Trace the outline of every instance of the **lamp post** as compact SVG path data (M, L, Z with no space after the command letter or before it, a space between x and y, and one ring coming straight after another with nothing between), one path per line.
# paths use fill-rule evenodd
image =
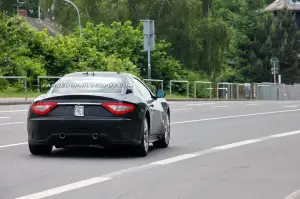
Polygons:
M78 8L72 1L68 0L62 0L69 3L76 9L78 17L79 28L80 32L80 36L82 39L82 29L81 22L80 13ZM41 0L39 0L39 12L38 10L39 14L39 20L40 18L40 17L41 13L40 15L41 9L40 11Z
M78 15L78 19L80 32L80 36L82 39L82 30L81 21L79 9L77 7L72 1L68 0L62 0L69 3L74 6L74 7L76 10Z

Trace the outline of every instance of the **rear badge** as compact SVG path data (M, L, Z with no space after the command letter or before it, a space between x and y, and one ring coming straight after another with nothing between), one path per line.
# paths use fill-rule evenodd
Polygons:
M79 106L75 105L74 112L74 116L83 117L84 115L84 106Z

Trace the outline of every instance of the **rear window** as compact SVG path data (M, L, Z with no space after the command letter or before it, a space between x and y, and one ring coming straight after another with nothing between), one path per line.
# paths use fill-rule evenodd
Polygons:
M122 79L114 77L86 77L80 78L76 77L69 77L59 80L54 86L52 93L121 93L123 88L127 88L133 86L129 84L125 84L125 83Z

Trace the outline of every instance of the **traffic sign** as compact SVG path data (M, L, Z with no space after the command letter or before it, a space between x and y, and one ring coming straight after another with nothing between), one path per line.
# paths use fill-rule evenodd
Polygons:
M143 22L144 32L144 47L143 51L146 52L149 50L151 51L155 50L155 29L154 20L140 20ZM148 49L149 48L151 49Z
M271 73L274 74L274 67L275 69L275 74L278 74L279 72L280 66L279 62L279 58L275 56L273 56L273 58L272 56L270 60L271 68Z
M143 22L144 30L144 47L143 51L148 53L148 79L151 79L151 51L154 51L155 49L155 31L154 20L150 20L148 19L146 20L140 20Z

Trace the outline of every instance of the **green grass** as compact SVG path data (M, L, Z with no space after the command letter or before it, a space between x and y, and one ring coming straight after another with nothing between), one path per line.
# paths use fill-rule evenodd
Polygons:
M186 96L176 95L172 95L174 94L170 95L168 94L164 97L167 98L186 98Z
M25 98L25 92L24 90L20 91L16 90L18 89L13 88L9 88L3 91L0 91L0 98ZM37 91L35 91L29 90L27 93L27 97L30 98L34 98L38 96L39 95Z

